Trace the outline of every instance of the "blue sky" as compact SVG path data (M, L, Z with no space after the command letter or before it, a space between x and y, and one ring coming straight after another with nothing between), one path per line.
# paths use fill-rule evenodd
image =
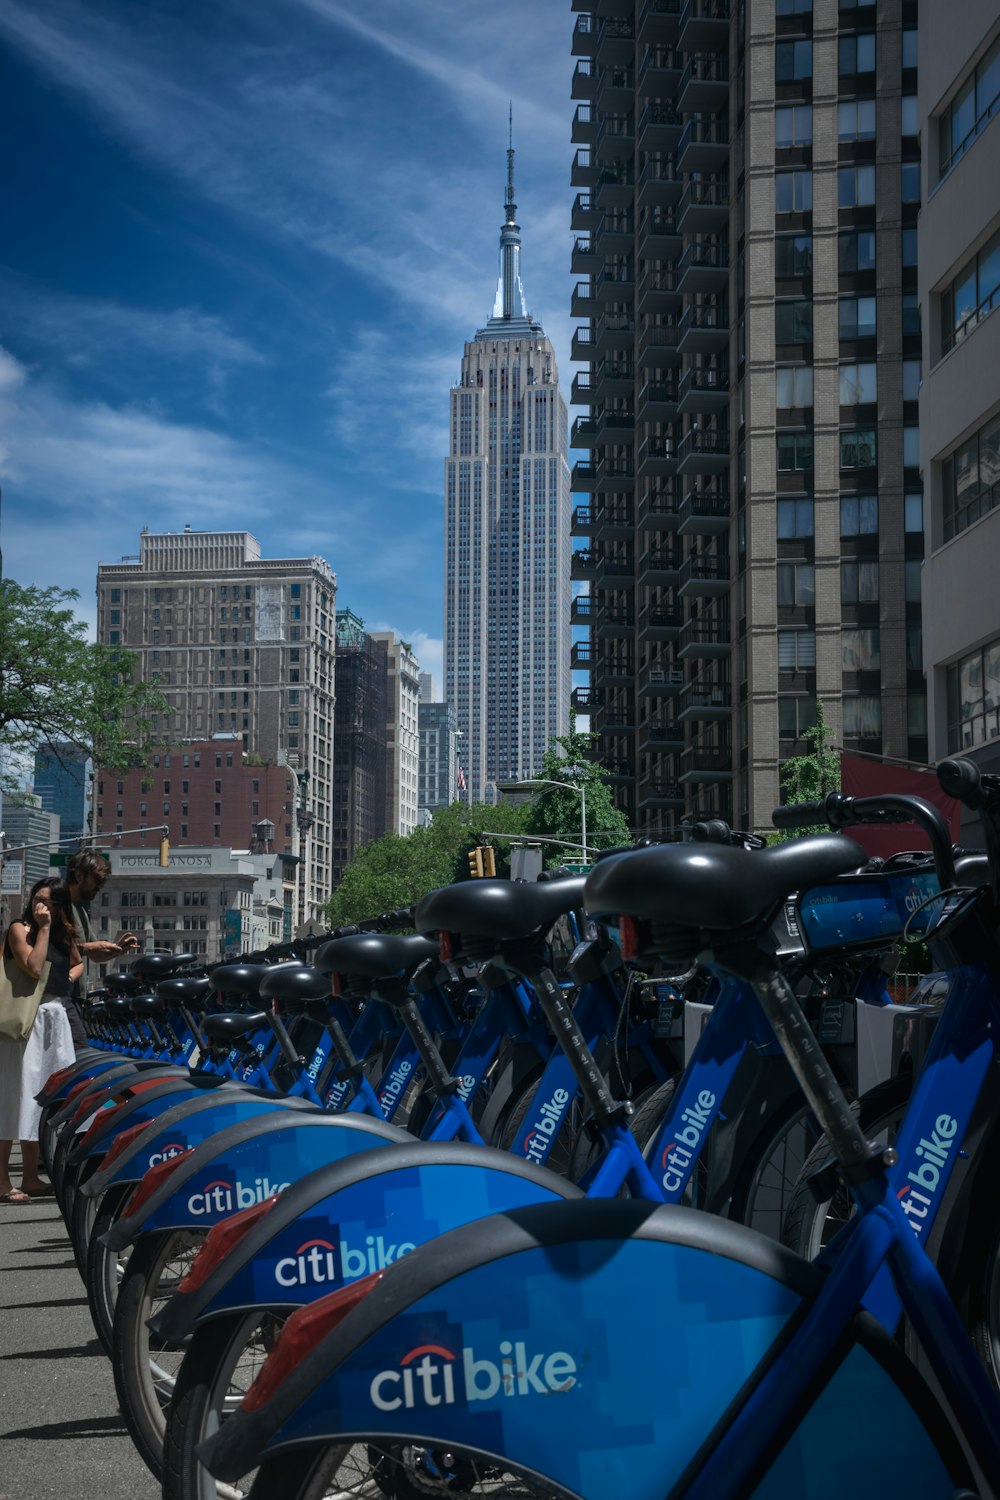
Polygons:
M338 573L339 603L414 642L426 668L440 675L443 462L447 445L447 391L458 375L463 344L492 312L505 178L508 100L513 101L523 278L529 307L554 341L564 390L569 388L571 12L563 0L200 0L0 0L0 134L5 143L0 290L0 470L4 572L18 581L79 589L82 614L92 619L96 564L136 552L140 530L235 528L253 531L267 556L324 555Z

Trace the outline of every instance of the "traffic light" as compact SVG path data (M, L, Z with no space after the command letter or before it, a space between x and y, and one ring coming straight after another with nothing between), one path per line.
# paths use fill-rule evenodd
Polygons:
M483 849L477 846L468 852L469 871L472 878L483 878L484 874L484 868Z
M167 868L169 864L170 845L168 836L164 835L159 842L159 867L163 868Z
M483 846L481 850L483 871L485 877L492 878L496 876L496 868L494 851L492 846Z

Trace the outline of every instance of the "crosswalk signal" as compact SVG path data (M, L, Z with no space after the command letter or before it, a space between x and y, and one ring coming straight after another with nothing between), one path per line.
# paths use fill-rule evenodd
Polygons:
M496 872L495 855L492 846L483 846L481 850L483 871L485 877L492 878L496 876Z
M477 846L468 852L468 859L470 875L473 878L483 878L484 874L484 868L483 849Z

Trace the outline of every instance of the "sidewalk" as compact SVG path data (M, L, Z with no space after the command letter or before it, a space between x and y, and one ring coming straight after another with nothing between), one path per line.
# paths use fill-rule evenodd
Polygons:
M20 1206L0 1204L0 1500L160 1500L160 1486L137 1455L119 1413L110 1364L94 1333L84 1289L54 1198Z

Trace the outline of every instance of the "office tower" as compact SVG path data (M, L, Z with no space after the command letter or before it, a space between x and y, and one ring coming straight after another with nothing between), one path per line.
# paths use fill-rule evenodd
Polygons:
M504 220L500 238L500 272L493 315L465 346L460 379L450 395L450 448L445 469L445 697L455 711L471 800L493 800L495 783L531 776L554 735L566 733L569 709L569 486L565 403L560 391L554 351L540 324L527 313L520 273L520 229L516 222L512 148L509 153Z
M419 689L419 665L410 645L390 632L372 632L372 640L382 645L386 651L387 677L385 735L387 747L386 805L386 830L405 836L417 826L419 744L418 717Z
M616 799L637 830L668 830L685 814L722 814L745 826L766 827L779 796L779 762L808 748L803 739L820 698L837 744L875 754L923 760L927 748L919 638L920 486L916 400L921 358L915 258L919 185L915 0L839 8L834 1L606 0L593 8L574 0L575 184L574 309L583 318L572 351L588 365L574 380L573 398L588 408L574 430L590 456L574 468L574 488L589 497L573 514L582 545L573 570L587 591L574 601L577 666L589 665L588 701L601 759L615 777Z
M386 646L366 633L363 621L349 610L338 610L336 626L337 682L332 824L333 830L333 885L338 885L355 853L387 831L386 798L389 758L387 735L388 656Z
M20 915L23 900L35 882L45 877L53 866L61 836L60 816L41 807L36 796L11 791L4 798L4 847L12 852L4 858L8 880L12 881L19 864L21 873L20 893L14 890L8 891L10 917Z
M923 572L924 652L928 689L928 723L931 760L967 753L985 770L1000 771L1000 598L995 581L1000 539L1000 325L991 314L1000 298L1000 179L996 167L1000 125L1000 16L994 3L973 0L961 6L925 6L920 19L919 121L925 143L925 203L919 225L920 290L924 340L924 377L920 395L920 439L928 552ZM963 826L962 838L977 842L974 829Z
M68 742L39 743L35 754L33 787L43 809L58 814L60 819L60 838L65 839L79 837L87 833L91 794L92 762L87 752Z
M196 532L188 528L179 533L141 533L138 556L98 566L98 640L128 648L137 658L141 676L158 679L171 711L153 729L172 744L234 734L248 755L287 766L300 840L301 875L296 908L298 922L311 918L330 895L336 579L323 558L263 559L256 539L246 532ZM179 839L180 801L171 796L166 822L172 839Z
M454 712L449 703L435 700L434 679L430 673L420 673L420 695L418 707L419 751L418 818L421 823L428 823L435 812L455 802L458 791L458 738Z

